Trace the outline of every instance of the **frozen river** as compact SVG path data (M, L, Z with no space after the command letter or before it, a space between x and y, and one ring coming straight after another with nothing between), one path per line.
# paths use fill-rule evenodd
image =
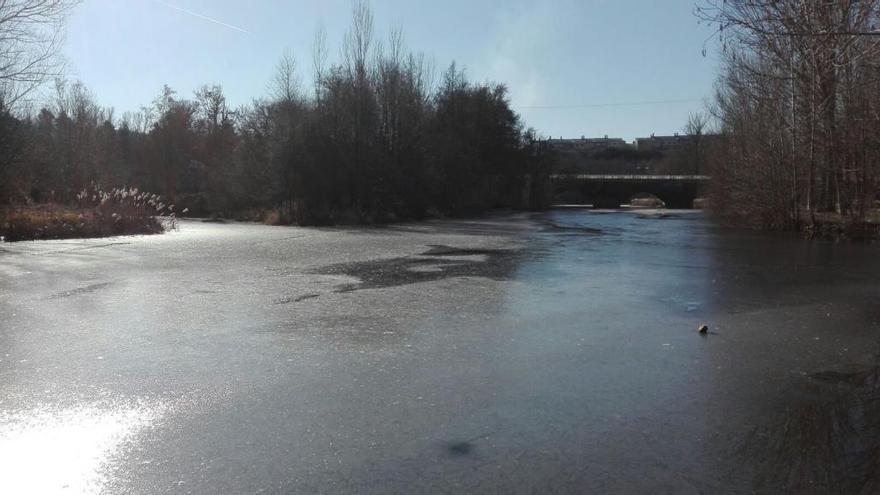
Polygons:
M0 244L0 493L541 493L552 492L673 493L767 492L820 493L880 490L875 473L880 465L880 381L877 373L880 261L876 245L821 242L719 229L699 212L672 212L667 218L573 210L382 227L312 229L182 221L179 231L155 236ZM701 322L711 326L708 336L695 332Z

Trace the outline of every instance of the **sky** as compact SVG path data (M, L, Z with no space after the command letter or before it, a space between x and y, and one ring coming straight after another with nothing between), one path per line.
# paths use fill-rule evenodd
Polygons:
M372 0L377 35L384 38L392 27L402 28L410 51L423 52L435 62L437 77L452 61L465 68L469 80L501 82L508 86L512 105L525 123L546 137L620 137L626 139L681 131L689 114L703 110L712 93L718 63L712 55L711 27L699 25L693 14L694 0ZM311 87L311 44L318 29L326 29L330 60L336 60L351 17L351 0L85 0L70 16L64 53L68 60L71 80L79 79L95 93L100 104L114 108L117 116L153 101L164 83L188 99L201 84L220 84L233 107L267 95L268 83L282 54L288 49L296 57L305 87ZM704 46L709 49L709 56L702 56Z

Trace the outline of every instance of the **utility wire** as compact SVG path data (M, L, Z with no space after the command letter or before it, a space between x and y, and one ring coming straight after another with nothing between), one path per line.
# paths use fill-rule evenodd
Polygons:
M698 102L704 100L691 98L692 99L678 99L656 100L651 100L628 102L602 103L565 105L513 105L514 108L521 109L558 109L581 108L613 107L628 106L634 106L671 103Z

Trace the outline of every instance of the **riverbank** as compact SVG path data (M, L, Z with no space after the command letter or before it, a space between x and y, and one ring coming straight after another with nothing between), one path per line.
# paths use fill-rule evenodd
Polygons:
M800 230L809 238L820 238L866 240L874 241L880 239L880 210L871 210L866 215L864 221L857 222L844 215L830 212L812 213L806 212L802 214L802 223Z
M855 219L851 216L832 212L802 211L796 222L792 217L786 218L776 214L761 216L757 214L744 211L714 210L710 207L707 211L721 223L727 226L737 228L745 228L761 231L783 231L796 232L808 239L844 240L863 241L875 241L880 240L880 209L872 209L867 211L863 219Z

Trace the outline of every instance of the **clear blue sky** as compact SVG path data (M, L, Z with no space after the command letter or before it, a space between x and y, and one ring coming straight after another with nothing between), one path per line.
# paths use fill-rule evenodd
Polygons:
M581 108L527 108L538 106L566 106L709 98L712 92L717 59L702 56L703 41L711 34L709 27L698 25L692 14L694 0L373 0L371 4L378 34L384 37L391 26L402 26L410 49L432 56L439 74L453 60L466 68L470 80L504 82L510 89L512 102L526 123L545 135L571 137L608 135L628 139L653 133L668 134L681 130L689 113L703 109L703 101ZM265 94L268 81L284 49L291 49L300 64L306 84L310 82L312 40L319 25L326 27L330 58L336 59L343 35L350 22L350 0L87 0L71 15L65 52L73 74L97 94L100 104L115 107L117 114L150 103L165 83L187 98L201 84L222 84L229 101L237 107Z

